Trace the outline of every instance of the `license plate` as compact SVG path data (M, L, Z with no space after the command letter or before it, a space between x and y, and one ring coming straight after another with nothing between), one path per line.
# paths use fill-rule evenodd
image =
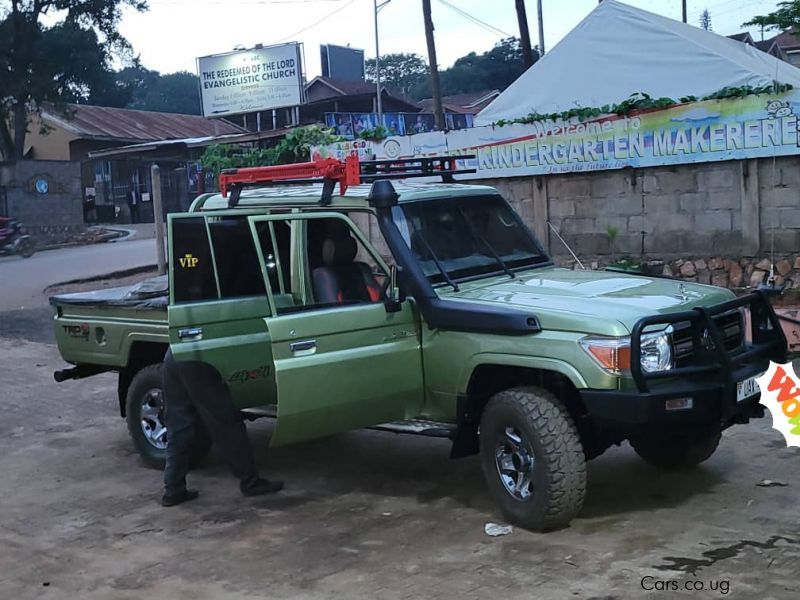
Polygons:
M762 373L748 378L737 383L737 401L740 402L759 393L759 388L756 380L764 374Z

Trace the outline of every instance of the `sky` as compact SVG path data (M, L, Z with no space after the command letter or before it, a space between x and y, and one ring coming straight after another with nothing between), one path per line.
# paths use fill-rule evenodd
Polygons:
M196 57L231 51L236 46L252 47L258 43L266 45L288 41L303 42L305 50L305 71L309 79L320 74L319 44L329 43L365 49L367 58L375 57L374 0L148 0L151 10L141 14L126 8L119 30L129 40L145 67L167 73L182 70L196 72ZM447 68L459 57L473 51L480 53L489 49L505 35L519 35L514 0L446 0L452 5L486 23L489 27L474 23L447 6L443 0L431 0L439 67ZM420 0L391 0L379 13L380 53L415 52L426 57L426 45ZM740 24L755 15L773 11L778 2L769 0L687 0L688 22L697 26L703 8L709 9L713 31L725 35L742 31ZM550 49L597 5L597 0L542 0L546 50ZM681 0L627 0L628 4L680 20ZM532 42L537 44L538 30L535 0L525 0ZM751 29L754 39L761 39L759 30Z

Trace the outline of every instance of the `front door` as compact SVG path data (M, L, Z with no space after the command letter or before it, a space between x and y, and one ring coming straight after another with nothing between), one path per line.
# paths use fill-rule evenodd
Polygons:
M424 402L419 324L410 302L405 300L398 312L387 312L382 298L382 284L388 274L385 263L347 217L337 213L316 213L251 217L251 228L259 239L262 267L267 274L271 314L266 320L275 368L278 402L278 420L272 442L277 445L407 418L418 415ZM286 252L268 240L266 236L280 237L282 231L290 231L292 242Z
M207 216L189 215L170 216L170 288L171 298L168 315L170 334L170 347L176 359L201 361L214 366L229 386L235 405L242 408L276 403L276 395L273 360L265 318L270 315L270 307L257 253L247 215L217 214Z

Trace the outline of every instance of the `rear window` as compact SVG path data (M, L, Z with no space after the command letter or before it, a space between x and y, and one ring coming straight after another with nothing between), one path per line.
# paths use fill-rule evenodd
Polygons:
M211 252L204 217L177 219L172 222L173 274L174 296L175 302L192 302L217 299L218 296Z

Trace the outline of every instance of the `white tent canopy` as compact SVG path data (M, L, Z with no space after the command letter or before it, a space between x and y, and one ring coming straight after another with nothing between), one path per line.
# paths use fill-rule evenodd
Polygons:
M800 88L800 69L743 43L612 0L604 0L547 54L524 73L496 99L475 117L475 125L488 125L501 119L510 120L532 113L556 113L579 107L599 107L620 102L638 91L656 97L706 96L728 86L762 86L777 81Z

